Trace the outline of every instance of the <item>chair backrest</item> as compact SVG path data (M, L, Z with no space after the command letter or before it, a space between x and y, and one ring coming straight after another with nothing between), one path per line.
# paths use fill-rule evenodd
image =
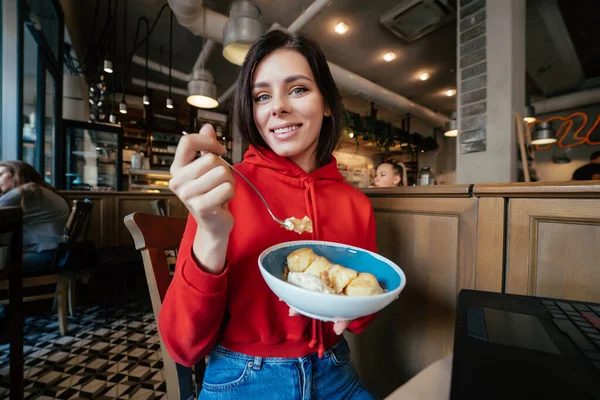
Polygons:
M89 198L84 200L74 200L70 215L66 225L66 232L70 241L75 242L80 242L88 239L87 238L93 205Z
M157 321L163 301L172 278L170 273L165 250L173 250L179 247L186 225L186 219L140 213L134 213L126 216L124 222L133 237L136 248L141 251L146 276L154 314ZM161 338L160 342L167 387L167 394L169 399L179 399L198 398L198 393L194 393L191 370L175 363L168 353ZM197 370L197 378L204 370Z
M159 200L155 200L151 201L152 208L155 215L166 216L170 215L168 213L167 202L163 199L157 199Z
M0 208L0 249L3 253L0 261L4 264L0 270L0 280L9 279L9 304L10 310L9 315L10 359L10 399L23 399L23 370L24 366L23 351L23 318L24 314L22 292L22 248L23 216L21 207Z

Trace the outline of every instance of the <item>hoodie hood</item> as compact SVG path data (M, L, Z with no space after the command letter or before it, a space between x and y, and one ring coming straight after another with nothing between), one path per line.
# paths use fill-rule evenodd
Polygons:
M288 158L280 156L271 150L263 147L256 147L251 145L246 153L245 152L243 163L253 165L267 170L271 172L279 179L291 184L303 187L306 180L315 182L318 187L336 181L344 181L343 177L337 168L337 160L332 155L330 163L321 167L309 174Z

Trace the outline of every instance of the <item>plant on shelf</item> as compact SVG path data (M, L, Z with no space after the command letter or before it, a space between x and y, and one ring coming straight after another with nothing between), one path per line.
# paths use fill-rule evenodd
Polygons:
M435 137L425 137L418 133L410 133L405 130L394 126L389 122L377 119L375 115L369 115L363 116L359 114L348 110L344 110L345 137L355 139L358 147L359 143L359 137L366 141L373 141L379 149L388 152L394 147L398 145L404 148L409 148L414 151L428 151L437 149L438 145Z

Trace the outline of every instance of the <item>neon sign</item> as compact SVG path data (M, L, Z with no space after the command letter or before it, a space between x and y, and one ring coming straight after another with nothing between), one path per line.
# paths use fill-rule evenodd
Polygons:
M588 123L588 117L586 113L580 112L576 112L566 117L560 116L554 116L544 120L537 120L533 123L530 124L530 126L536 123L549 122L556 120L564 121L556 132L557 141L556 145L561 148L565 149L574 147L585 144L592 145L600 145L600 141L593 141L591 138L592 134L596 129L600 123L600 113L597 117L595 121L584 135L583 132ZM549 150L553 144L547 145L535 145L536 150ZM564 144L564 140L570 136L573 142ZM581 121L581 125L575 125L578 119Z

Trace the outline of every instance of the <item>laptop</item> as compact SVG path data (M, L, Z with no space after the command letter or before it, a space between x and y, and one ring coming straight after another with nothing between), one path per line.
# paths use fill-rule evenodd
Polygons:
M461 290L458 299L450 396L451 400L512 399L531 399L600 400L600 304L567 300L516 295L470 290Z

